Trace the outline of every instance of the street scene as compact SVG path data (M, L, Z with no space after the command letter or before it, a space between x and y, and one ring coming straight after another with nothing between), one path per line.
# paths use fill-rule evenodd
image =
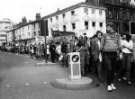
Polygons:
M1 14L0 17L0 99L134 99L135 97L134 90L135 92L135 1L133 0L73 0L69 2L68 1L58 0L58 2L53 2L50 0L46 2L41 0L33 0L35 1L27 0L20 0L11 2L12 1L5 0L1 6L0 10ZM6 14L7 10L1 11L4 7L3 5L9 6L8 12L12 11L9 15L7 12ZM15 4L16 1L16 6L10 6ZM43 12L48 11L50 12Z
M95 84L92 88L81 89L77 90L69 90L55 87L51 85L51 82L58 78L62 78L67 77L67 68L63 68L63 67L57 64L54 64L50 63L46 64L44 61L40 61L34 60L30 58L26 55L17 55L10 53L6 53L0 52L0 78L0 99L134 99L135 95L134 93L135 89L135 84L131 86L128 86L124 83L118 83L118 81L115 81L118 88L117 90L112 92L113 93L108 93L106 90L106 84L104 83L100 84L100 86L95 85L98 84L100 83L96 80L96 78L91 75L88 77L92 77L95 81Z

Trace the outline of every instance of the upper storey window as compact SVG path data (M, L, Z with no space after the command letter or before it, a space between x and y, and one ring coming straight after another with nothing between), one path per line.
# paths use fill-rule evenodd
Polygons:
M75 15L75 11L73 11L75 10L71 11L71 15Z
M95 10L96 9L92 8L92 14L95 14Z

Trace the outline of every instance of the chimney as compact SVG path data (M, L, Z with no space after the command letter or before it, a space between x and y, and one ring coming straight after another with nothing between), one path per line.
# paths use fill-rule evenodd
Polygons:
M36 13L36 20L40 20L41 18L41 17L40 13Z
M27 22L27 21L26 17L23 17L22 20L22 24L28 23Z

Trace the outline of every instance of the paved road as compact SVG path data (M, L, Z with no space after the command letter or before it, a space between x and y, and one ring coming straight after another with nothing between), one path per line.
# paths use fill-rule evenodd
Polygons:
M124 84L122 84L116 83L117 86L119 86L117 90L113 92L109 93L107 92L105 88L105 84L102 84L99 86L94 87L90 89L82 90L70 90L55 88L52 86L51 86L50 82L58 78L63 78L67 77L66 71L68 70L65 68L63 68L57 64L43 64L43 62L39 61L33 60L26 56L17 55L13 54L9 54L0 52L0 99L135 99L135 86L128 86Z

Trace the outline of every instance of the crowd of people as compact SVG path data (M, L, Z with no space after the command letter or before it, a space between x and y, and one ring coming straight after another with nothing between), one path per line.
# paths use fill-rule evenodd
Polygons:
M52 41L45 46L45 44L37 43L39 44L31 44L28 46L22 45L18 46L12 45L12 50L9 50L15 53L22 54L27 54L32 58L34 58L40 60L45 59L54 63L58 62L62 64L62 66L67 67L69 66L68 59L68 53L71 52L80 52L80 58L81 72L82 76L85 76L90 73L95 73L99 81L102 82L106 81L107 83L107 89L109 92L116 89L116 87L114 84L114 77L115 79L116 77L119 82L125 81L128 85L132 85L135 79L134 80L135 72L135 66L134 68L135 62L135 50L133 40L131 35L127 34L123 35L119 35L118 33L113 30L112 26L108 25L107 30L105 34L100 31L97 31L97 32L93 37L89 38L84 34L84 35L77 37L72 35L72 39L68 42L63 42L65 41L60 42L56 42L52 40Z

